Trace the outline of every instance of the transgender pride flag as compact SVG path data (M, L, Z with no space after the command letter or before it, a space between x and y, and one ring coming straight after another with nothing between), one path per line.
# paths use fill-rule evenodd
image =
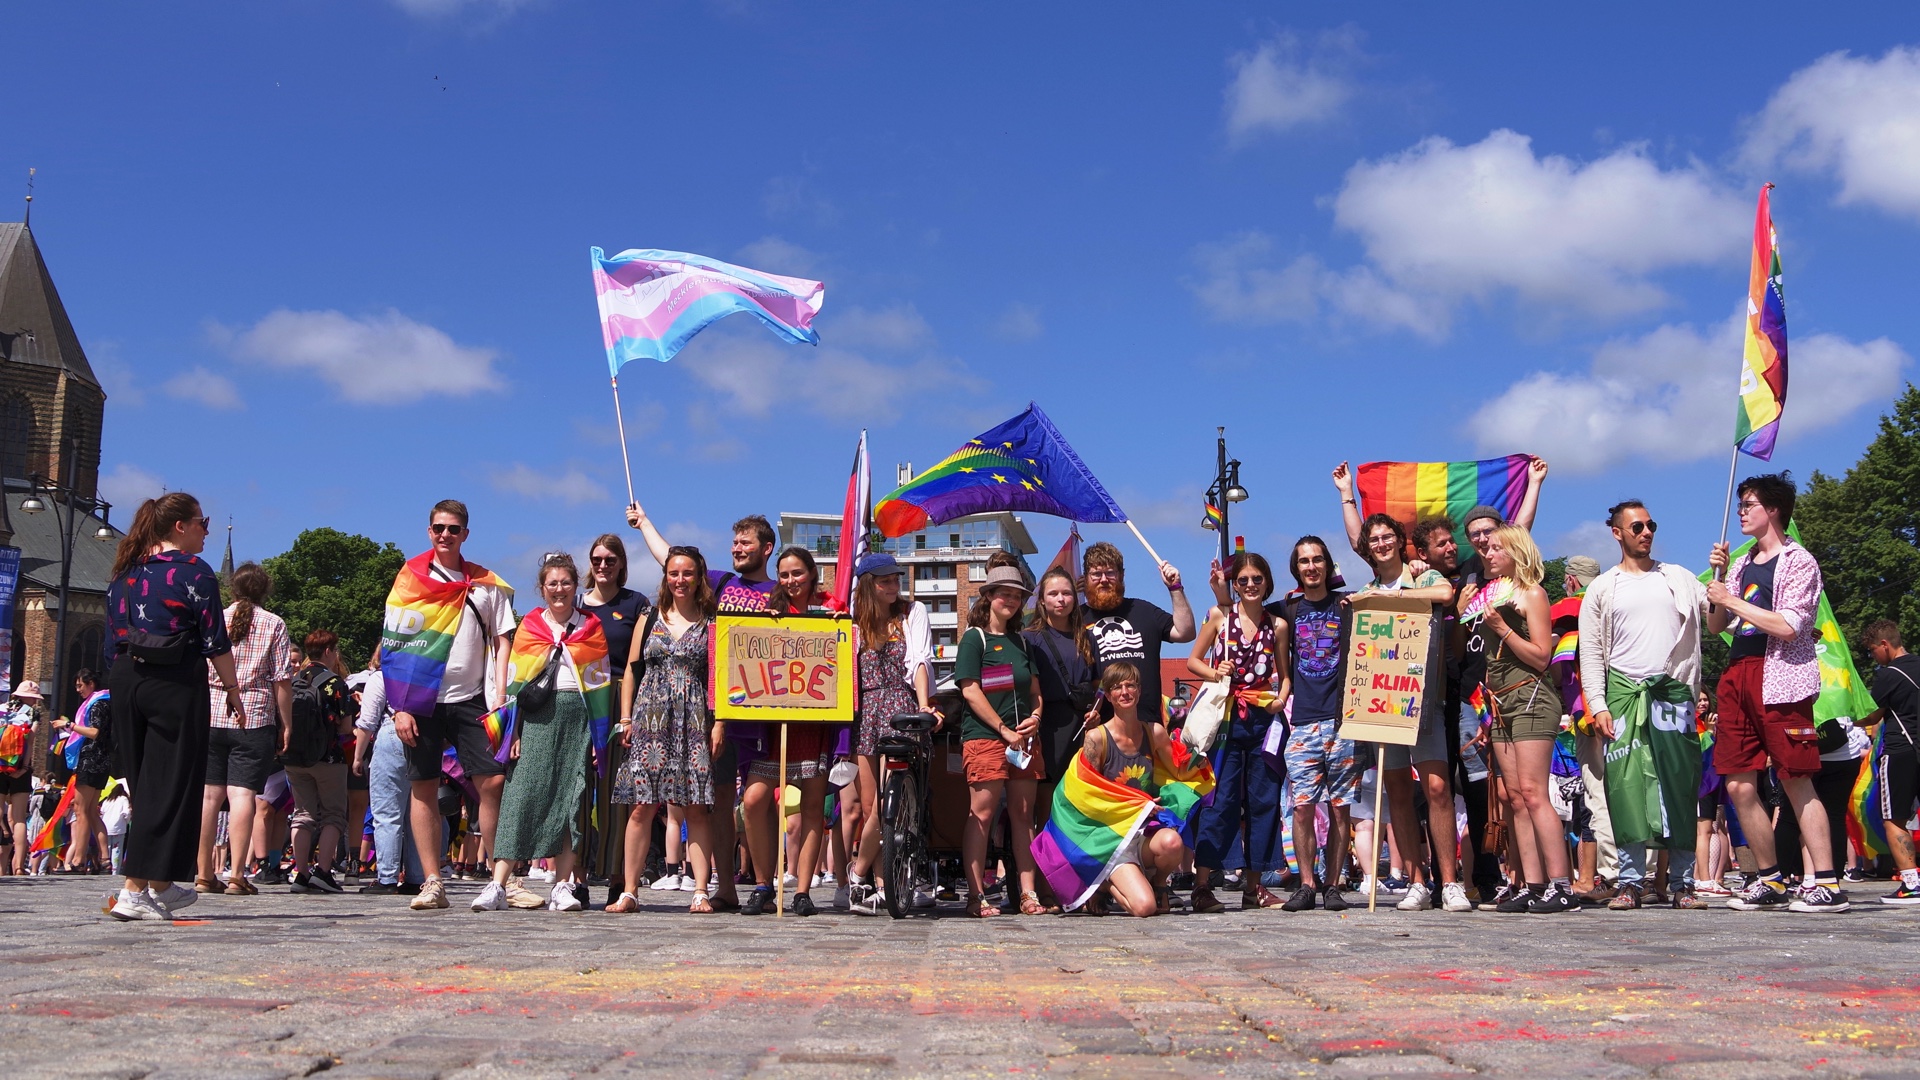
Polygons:
M641 357L667 362L696 334L717 319L742 311L753 314L774 331L791 341L818 344L818 335L810 328L824 301L823 282L772 275L693 254L673 251L630 249L608 258L600 247L591 248L594 279L611 374L616 378L624 363Z

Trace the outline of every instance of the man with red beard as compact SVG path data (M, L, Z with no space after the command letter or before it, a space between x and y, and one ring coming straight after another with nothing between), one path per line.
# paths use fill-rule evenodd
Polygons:
M1114 662L1125 661L1134 665L1140 672L1140 716L1147 722L1164 722L1160 669L1160 644L1192 642L1196 636L1196 623L1177 568L1166 562L1159 563L1159 573L1170 593L1172 614L1147 601L1125 595L1124 560L1118 547L1101 541L1088 547L1083 556L1083 590L1088 600L1081 617L1094 653L1096 677Z

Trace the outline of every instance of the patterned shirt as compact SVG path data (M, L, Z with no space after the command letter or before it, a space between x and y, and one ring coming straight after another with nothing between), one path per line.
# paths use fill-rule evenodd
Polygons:
M198 557L179 551L161 551L144 559L110 583L107 594L108 628L116 647L126 643L130 629L165 637L188 630L197 634L200 655L210 658L232 650L219 600L219 583L211 568Z
M1824 581L1816 559L1801 545L1788 539L1775 559L1771 610L1783 618L1795 632L1791 639L1768 636L1765 647L1763 675L1763 700L1765 704L1786 704L1806 700L1818 694L1821 684L1817 651L1817 604ZM1726 581L1738 583L1753 554L1751 549L1732 563Z
M262 608L254 607L251 625L245 639L232 643L232 654L245 715L244 719L230 715L224 705L225 698L217 672L208 664L208 677L213 690L212 727L251 730L277 726L279 720L274 684L292 679L297 670L289 635L284 620ZM227 621L232 619L236 604L224 611Z

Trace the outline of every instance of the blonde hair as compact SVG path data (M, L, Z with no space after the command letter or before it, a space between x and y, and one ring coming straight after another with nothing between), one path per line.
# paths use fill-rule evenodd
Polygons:
M1544 578L1544 566L1541 554L1526 528L1511 523L1495 529L1494 536L1513 561L1514 567L1511 579L1516 585L1524 588L1540 585Z

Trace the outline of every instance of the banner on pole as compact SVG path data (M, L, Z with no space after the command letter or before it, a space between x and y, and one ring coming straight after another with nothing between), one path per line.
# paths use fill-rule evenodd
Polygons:
M851 617L844 614L815 615L811 614L721 613L715 617L710 662L712 701L717 720L849 723L854 719L858 679Z
M0 691L11 686L14 674L11 670L13 643L14 600L17 588L22 550L11 546L0 546Z
M1348 631L1347 676L1343 691L1343 719L1338 732L1340 738L1394 745L1414 745L1421 721L1436 686L1444 685L1444 671L1436 661L1433 608L1431 602L1403 598L1391 592L1354 597Z

